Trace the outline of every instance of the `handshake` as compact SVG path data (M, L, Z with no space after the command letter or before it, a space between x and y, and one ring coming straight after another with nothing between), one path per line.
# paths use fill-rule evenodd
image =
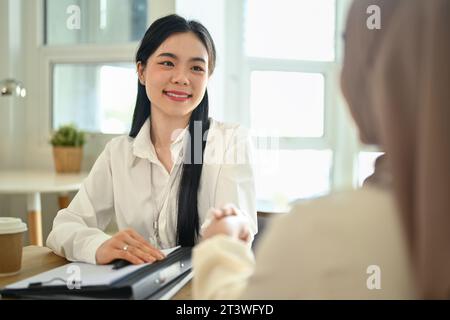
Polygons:
M247 218L241 213L241 211L231 204L229 204L219 209L212 208L212 215L211 220L209 224L203 231L203 235L202 240L205 240L214 236L222 234L227 235L233 238L238 239L245 242L249 242L252 238L251 233L249 227L249 222Z

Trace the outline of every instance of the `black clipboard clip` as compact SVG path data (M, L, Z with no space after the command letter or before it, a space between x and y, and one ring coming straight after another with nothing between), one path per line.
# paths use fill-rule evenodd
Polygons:
M56 277L49 280L41 282L33 282L28 284L28 288L36 288L44 286L56 281L59 281L65 284L69 284L67 280L60 277ZM70 284L72 285L76 285L77 283L78 282L74 281ZM81 282L80 283L81 285Z

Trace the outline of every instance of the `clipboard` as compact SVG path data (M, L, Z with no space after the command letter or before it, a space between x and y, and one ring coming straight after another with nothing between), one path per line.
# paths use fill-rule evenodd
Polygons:
M72 287L67 283L62 284L62 281L54 281L34 282L33 278L38 280L40 275L23 280L9 285L0 291L2 297L12 298L75 299L160 299L170 289L175 288L177 283L184 281L190 276L192 267L191 259L192 247L180 247L172 252L164 259L151 264L135 266L130 266L117 270L118 278L113 277L111 282L105 283L92 281L84 285L82 280L78 287L75 283ZM104 266L89 265L90 270L101 270L97 268L108 268L112 269L112 265ZM47 278L52 274L58 274L56 271L61 268L68 268L68 265L62 267L56 268L47 272Z

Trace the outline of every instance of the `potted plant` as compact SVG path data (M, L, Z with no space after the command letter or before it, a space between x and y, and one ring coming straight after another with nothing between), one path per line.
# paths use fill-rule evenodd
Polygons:
M53 154L56 171L59 173L76 173L80 172L83 153L83 146L85 143L85 133L82 131L77 129L75 125L70 124L66 125L60 126L58 130L54 132L50 141L53 147Z

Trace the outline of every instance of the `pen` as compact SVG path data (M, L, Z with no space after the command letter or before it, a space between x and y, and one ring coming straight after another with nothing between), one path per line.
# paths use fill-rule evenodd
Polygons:
M113 268L111 269L115 270L120 269L126 266L132 264L129 261L121 259L120 259L113 261Z
M112 270L117 270L122 268L131 264L129 261L122 259L117 259L112 262L113 266ZM178 252L178 249L181 249L177 247L177 250L170 252L168 256L169 256L175 253L176 252ZM167 256L166 257L167 259Z

